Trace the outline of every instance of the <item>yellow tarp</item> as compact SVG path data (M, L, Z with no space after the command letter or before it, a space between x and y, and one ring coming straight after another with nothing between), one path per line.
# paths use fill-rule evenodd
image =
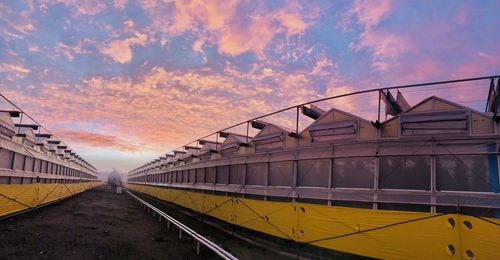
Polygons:
M322 247L355 254L386 259L469 259L471 254L475 259L500 259L500 219L484 219L458 214L439 214L416 212L376 210L287 202L274 202L213 195L145 185L128 184L127 188L141 192L217 218L233 224L298 242L313 244Z
M62 184L42 184L38 183L30 184L0 184L0 217L24 210L42 205L59 199L74 195L91 188L92 188L102 184L99 182L86 182L82 183Z

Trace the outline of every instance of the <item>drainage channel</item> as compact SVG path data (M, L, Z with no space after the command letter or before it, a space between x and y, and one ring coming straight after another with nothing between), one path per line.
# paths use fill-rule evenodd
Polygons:
M174 224L179 230L179 238L182 238L182 234L186 234L190 236L195 240L197 244L196 249L199 255L201 245L205 247L213 252L223 259L230 260L234 260L238 259L218 245L201 235L162 211L154 206L133 194L127 190L126 193L136 200L138 202L145 208L152 211L153 217L158 216L160 221L163 219L167 222L167 225Z

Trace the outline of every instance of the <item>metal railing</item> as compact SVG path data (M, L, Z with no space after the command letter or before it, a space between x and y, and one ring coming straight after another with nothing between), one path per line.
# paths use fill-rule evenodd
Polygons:
M140 203L149 210L152 210L154 216L156 213L160 218L160 222L162 218L166 220L168 227L172 222L179 230L179 238L182 238L183 233L187 234L193 238L197 243L197 255L200 251L200 245L204 246L216 254L223 259L230 260L234 260L238 259L210 240L199 234L185 225L175 219L149 203L143 200L126 189L126 193Z

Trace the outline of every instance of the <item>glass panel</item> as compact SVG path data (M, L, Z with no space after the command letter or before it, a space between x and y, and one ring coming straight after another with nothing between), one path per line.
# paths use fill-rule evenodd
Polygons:
M16 177L11 177L10 180L10 184L22 184L22 178Z
M13 156L14 153L12 151L5 149L0 149L0 168L10 169L11 167Z
M182 183L182 171L176 171L176 183Z
M189 172L189 178L188 182L190 183L194 183L195 182L196 174L196 170L194 169L190 169Z
M13 168L14 170L18 170L23 171L24 167L24 165L25 155L17 153L16 152L14 159L14 163Z
M269 186L292 186L293 184L293 161L287 161L283 162L272 162L270 163L270 167Z
M215 167L209 167L207 168L206 169L206 175L205 182L208 183L215 183L215 178L216 176L215 171L216 171Z
M47 172L48 173L52 173L52 171L53 163L49 162L48 161Z
M217 166L217 183L220 184L228 184L229 178L229 165L225 165L223 166Z
M188 183L189 179L189 174L188 170L184 170L183 172L182 170L182 183Z
M247 165L246 184L249 185L264 185L266 184L267 174L267 163L252 163Z
M463 191L474 191L487 192L494 191L494 187L499 185L497 183L491 183L490 174L497 174L494 168L491 173L488 164L488 155L461 155L459 156L438 156L436 163L436 184L438 190Z
M39 159L35 159L35 163L34 172L41 172L41 160Z
M176 183L177 175L176 173L178 172L174 171L172 172L171 173L171 181L172 183Z
M43 173L47 173L47 161L43 160L42 161L41 168L41 172Z
M431 172L430 161L430 157L424 156L403 157L381 157L379 161L380 166L379 175L379 187L382 189L401 189L424 190L430 190L430 176Z
M196 169L196 183L204 183L205 181L205 168L200 168Z
M318 159L316 160L304 160L298 161L298 181L297 186L317 187L328 187L329 180L330 164L330 159Z
M334 165L332 183L332 187L339 188L373 188L373 184L375 171L375 158L369 157L363 158L342 158L334 159Z
M245 166L244 164L239 164L237 165L231 165L230 168L229 183L232 184L238 184L242 185L243 183L243 181Z
M33 158L28 156L27 158L26 156L25 170L26 171L32 171L33 169L34 160Z

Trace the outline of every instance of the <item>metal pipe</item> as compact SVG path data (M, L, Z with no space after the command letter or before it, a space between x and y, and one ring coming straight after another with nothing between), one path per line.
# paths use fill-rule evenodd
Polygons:
M232 255L216 244L208 239L200 235L191 229L167 214L145 201L128 191L129 190L125 191L133 198L143 205L159 214L169 221L166 223L172 222L175 226L179 228L179 237L181 238L183 232L184 232L203 245L215 253L223 259L232 260L237 260L237 258Z
M299 144L299 131L298 133L299 125L299 115L300 106L295 107L297 108L296 115L296 127L295 131L296 130L295 134L297 135L296 142L297 147Z

